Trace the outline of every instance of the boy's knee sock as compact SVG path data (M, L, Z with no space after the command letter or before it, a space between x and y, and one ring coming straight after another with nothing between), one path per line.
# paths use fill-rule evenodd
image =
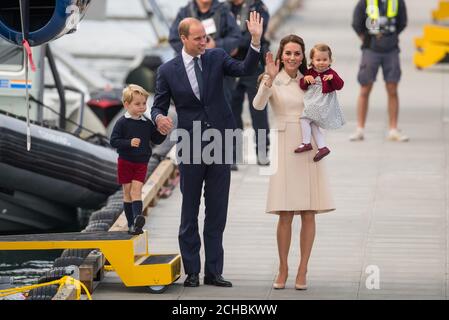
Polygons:
M132 204L131 202L124 202L124 209L126 218L128 223L128 227L131 227L133 223L134 219L133 209Z
M134 220L137 216L142 214L143 205L142 201L133 201L132 204L132 210L134 218Z

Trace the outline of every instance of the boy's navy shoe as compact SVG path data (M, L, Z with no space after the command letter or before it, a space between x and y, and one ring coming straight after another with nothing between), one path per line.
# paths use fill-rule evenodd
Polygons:
M143 231L142 229L146 222L145 218L143 215L139 215L135 218L134 225L134 230L132 234L137 235L143 233Z

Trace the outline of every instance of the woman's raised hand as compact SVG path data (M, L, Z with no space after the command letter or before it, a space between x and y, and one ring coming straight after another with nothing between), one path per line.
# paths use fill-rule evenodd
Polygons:
M280 63L278 59L275 63L273 56L274 55L270 52L269 51L266 55L266 72L270 77L273 80L279 72L279 69Z

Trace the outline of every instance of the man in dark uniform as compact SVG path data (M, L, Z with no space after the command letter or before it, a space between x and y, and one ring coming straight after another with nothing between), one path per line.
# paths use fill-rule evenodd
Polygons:
M206 30L207 38L207 49L216 48L222 48L229 54L237 48L241 40L240 30L227 5L216 0L192 0L185 6L180 9L170 29L169 38L169 42L178 55L181 53L182 45L178 32L178 26L181 20L188 17L192 17L201 21ZM232 91L234 87L234 79L231 77L225 77L223 86L226 100L230 105L232 96Z
M255 11L259 13L263 17L264 31L261 41L261 59L257 73L253 75L239 78L232 94L231 104L237 128L243 129L243 125L242 116L245 93L247 94L252 124L255 134L257 160L259 165L268 165L269 127L267 109L261 110L257 110L252 107L252 102L257 92L257 81L260 74L264 72L264 61L266 52L269 50L269 43L265 38L265 33L267 29L269 18L268 9L261 0L228 0L228 4L235 19L241 31L241 39L236 50L230 53L235 59L242 60L245 58L250 46L249 42L251 36L247 29L246 24L250 12ZM235 163L231 168L235 170L239 169Z
M401 75L399 55L399 35L405 28L407 24L407 12L404 0L359 0L354 12L352 26L362 41L362 59L358 75L358 81L361 86L357 110L357 131L349 137L351 141L364 140L364 130L368 108L368 104L369 96L376 78L379 67L382 67L388 98L389 130L387 134L387 139L391 141L397 141L404 142L410 139L398 130L399 99L397 90Z

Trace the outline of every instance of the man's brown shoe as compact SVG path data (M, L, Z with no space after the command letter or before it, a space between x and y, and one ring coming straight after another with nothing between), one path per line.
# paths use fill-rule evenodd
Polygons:
M311 143L305 144L303 143L293 151L296 153L301 153L307 151L309 151L313 149Z
M324 148L317 149L319 150L316 154L313 159L316 163L317 162L319 161L330 153L330 150L326 147L322 147Z

